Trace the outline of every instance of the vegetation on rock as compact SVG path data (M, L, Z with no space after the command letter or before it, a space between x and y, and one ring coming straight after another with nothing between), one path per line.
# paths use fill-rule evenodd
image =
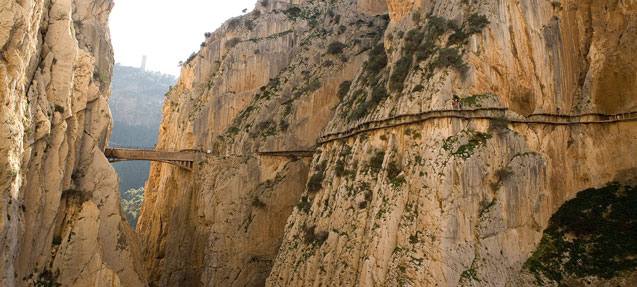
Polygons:
M139 189L130 189L126 191L121 194L121 201L122 207L126 217L128 224L134 229L137 223L141 206L144 200L144 187L140 187Z
M551 218L539 245L534 253L523 266L535 275L540 284L544 284L543 279L547 279L561 284L565 278L583 278L593 276L605 279L609 279L627 272L634 271L637 266L637 212L637 188L616 183L611 183L599 189L589 189L579 192L575 198L564 203L560 208Z
M345 44L339 41L334 41L328 45L327 52L329 54L335 55L336 54L341 54L346 46Z
M326 165L324 161L323 163L319 164L314 168L316 172L312 175L308 181L307 186L308 192L313 193L319 191L322 187L322 183L325 178L325 173Z

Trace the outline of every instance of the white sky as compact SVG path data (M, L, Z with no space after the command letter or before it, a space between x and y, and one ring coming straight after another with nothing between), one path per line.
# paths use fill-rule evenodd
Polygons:
M247 8L249 13L255 6L257 0L181 0L177 1L159 0L115 0L115 5L110 17L110 24L111 38L114 48L115 62L126 66L141 67L142 55L147 55L146 69L178 76L180 69L177 65L179 61L185 61L193 51L198 51L203 40L205 32L214 32L223 22L232 17L243 14L242 10Z

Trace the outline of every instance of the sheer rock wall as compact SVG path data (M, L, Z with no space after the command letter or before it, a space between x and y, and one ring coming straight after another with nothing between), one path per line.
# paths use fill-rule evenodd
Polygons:
M113 56L108 27L108 16L113 6L111 0L91 1L24 1L5 1L0 8L2 19L0 43L2 55L0 62L0 84L2 104L2 118L0 148L0 188L4 193L0 200L0 205L6 216L0 217L2 252L0 286L30 286L39 282L59 283L65 286L144 286L146 281L141 261L140 245L136 236L126 223L119 203L118 178L102 151L107 141L112 123L107 103L110 92Z

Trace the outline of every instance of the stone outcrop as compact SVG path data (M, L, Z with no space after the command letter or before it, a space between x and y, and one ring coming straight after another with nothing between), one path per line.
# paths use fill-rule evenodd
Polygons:
M119 201L117 176L102 152L110 133L112 122L107 104L113 64L113 56L108 27L108 16L113 6L112 1L36 1L4 1L1 10L0 42L2 57L0 61L2 116L0 151L1 176L0 187L4 193L0 200L4 214L0 220L2 251L0 286L30 286L34 284L60 284L66 286L145 286L145 272L141 265L140 248L137 237L127 225L122 213Z
M637 162L624 156L636 148L635 122L595 125L510 124L494 115L492 119L470 120L447 118L384 128L322 145L312 164L326 177L315 192L307 191L305 208L296 208L288 223L283 244L268 282L269 286L362 285L367 286L428 285L460 286L544 285L534 280L522 266L538 244L550 217L562 203L584 188L604 186L608 181L628 181ZM355 92L361 87L372 90L364 72L358 75L336 113L347 116L333 118L324 133L336 133L376 121L401 115L456 108L452 102L456 96L467 109L492 107L505 108L520 115L549 114L623 113L635 110L637 98L632 87L635 82L634 65L620 60L637 41L634 36L636 6L632 2L594 3L583 1L563 1L559 3L467 1L387 1L392 21L385 35L384 45L391 63L377 75L388 82L380 85L390 93L376 108L357 118L350 116L358 110ZM401 63L409 63L402 79L400 75ZM626 79L621 85L616 79Z
M218 30L207 37L200 51L184 63L179 81L168 94L164 108L164 119L160 128L159 149L199 149L212 151L191 173L165 164L153 163L137 230L143 239L145 263L149 270L151 282L159 286L183 285L256 286L263 285L279 249L286 221L304 189L309 164L307 160L290 156L259 156L258 151L285 151L312 150L319 133L332 114L332 109L339 101L336 93L342 81L353 78L366 57L362 52L369 47L374 37L379 37L386 22L384 17L358 12L354 1L336 1L332 3L287 3L279 1L261 1L253 12L227 22Z
M137 230L143 239L144 257L152 285L235 286L431 286L542 286L524 264L537 247L553 213L579 191L617 181L633 185L637 161L630 156L637 146L636 121L619 114L637 111L635 48L636 6L634 1L439 1L360 1L260 1L254 12L231 20L207 37L200 50L184 63L180 80L166 98L158 148L165 149L199 149L211 152L190 172L165 164L153 163ZM478 109L488 115L479 117L444 116L420 121L396 121L432 111ZM258 152L317 150L312 159L289 156L275 157ZM619 119L600 123L568 121L600 117ZM347 135L336 140L320 141L332 135ZM541 116L548 122L532 121ZM374 15L387 12L390 18Z

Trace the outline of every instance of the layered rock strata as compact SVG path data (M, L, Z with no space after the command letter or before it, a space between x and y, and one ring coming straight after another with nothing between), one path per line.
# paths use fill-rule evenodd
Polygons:
M629 181L634 178L636 162L633 157L625 157L637 147L635 121L559 124L566 114L582 119L598 113L613 119L618 114L635 111L635 65L627 63L617 55L628 55L637 41L634 36L636 6L632 2L594 3L583 1L542 2L444 1L387 1L392 22L385 34L384 51L391 63L379 70L365 69L358 74L337 113L324 132L327 138L358 128L364 132L322 144L312 163L323 179L314 190L309 188L303 196L306 203L295 210L288 223L283 244L268 282L268 286L359 286L437 285L450 286L540 286L549 283L535 280L523 266L538 244L552 214L567 200L583 189L603 186L610 181ZM458 109L508 109L506 114L494 112L481 118L443 117L396 125L392 119L435 111ZM370 75L382 79L380 85L368 81ZM547 123L532 123L540 113ZM365 129L369 122L381 122L373 129ZM361 111L360 101L371 104ZM384 95L374 102L374 93Z
M183 65L180 79L166 99L158 149L198 149L211 151L193 173L163 164L153 164L137 229L144 240L144 256L153 283L159 286L186 284L213 286L261 286L268 275L280 245L286 221L304 189L309 164L308 160L285 151L312 151L319 133L331 116L339 100L336 93L342 81L353 78L366 57L364 51L381 36L387 21L384 17L358 12L354 1L288 3L280 1L260 1L253 12L228 21L218 30L207 37L200 50ZM283 151L277 156L258 154L271 151Z
M0 229L2 233L2 254L0 286L28 286L40 284L59 284L66 286L145 286L145 274L140 262L140 247L137 237L127 225L120 208L117 176L102 152L110 132L112 122L107 104L113 63L113 56L108 27L108 16L113 6L112 1L5 1L0 8L2 19L0 42L2 57L0 61L0 82L3 123L0 127L2 135L0 142L0 188L4 193L0 201L5 216L0 217Z
M553 213L580 190L616 181L633 181L637 163L631 155L637 146L634 113L637 109L635 49L636 5L633 1L592 2L588 1L370 1L311 1L260 1L252 13L231 20L210 36L184 65L179 82L167 96L158 147L164 149L198 149L210 152L192 173L164 164L153 164L137 231L142 234L145 260L154 285L235 286L398 286L461 286L543 285L524 265L538 245ZM298 156L317 150L312 159Z

